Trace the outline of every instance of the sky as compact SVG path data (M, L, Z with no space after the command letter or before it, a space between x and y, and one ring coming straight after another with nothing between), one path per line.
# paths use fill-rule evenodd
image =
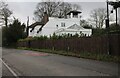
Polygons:
M13 16L19 19L22 23L26 23L27 22L27 18L29 15L30 20L30 24L34 23L36 21L33 20L34 16L34 12L36 8L37 3L41 2L42 1L44 0L6 0L6 2L8 5L9 9L13 11L12 17ZM106 8L106 0L64 0L64 2L68 2L73 3L80 5L82 9L82 13L81 14L83 19L88 19L89 17L89 13L90 15L91 10L98 8Z

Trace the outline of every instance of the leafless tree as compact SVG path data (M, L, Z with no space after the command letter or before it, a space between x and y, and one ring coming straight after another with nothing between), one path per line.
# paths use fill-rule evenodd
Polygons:
M63 2L62 2L57 9L58 9L57 13L55 14L59 14L56 16L61 18L65 17L66 19L67 13L71 10L72 10L71 4L66 2L67 3Z
M0 1L0 22L1 24L5 24L6 28L8 24L8 19L12 13L13 12L9 10L8 5L3 2Z
M102 28L104 24L106 17L106 13L107 15L106 11L107 12L105 8L97 8L99 9L95 9L91 11L90 16L91 17L90 20L93 25L97 28Z
M73 6L69 3L65 2L40 2L39 4L38 2L36 9L34 13L35 17L35 19L36 17L39 22L42 18L44 14L44 12L48 12L47 13L49 17L53 16L62 18L67 16L66 15L71 9L72 11ZM76 4L77 8L74 10L77 10L79 8Z
M42 20L40 19L44 16L44 12L47 12L48 16L53 16L57 11L56 7L57 8L58 8L60 4L60 2L40 2L39 4L38 2L36 9L34 13L37 19L40 20Z

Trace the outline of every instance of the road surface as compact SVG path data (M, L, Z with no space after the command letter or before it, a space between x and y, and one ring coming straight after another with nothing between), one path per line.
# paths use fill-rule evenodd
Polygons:
M86 59L79 58L66 56L59 55L46 53L39 52L33 51L24 50L10 49L3 49L2 54L2 59L15 73L19 76L117 76L118 74L118 65L115 63L111 63L98 61ZM3 67L3 76L7 74L7 76L12 74L8 73L8 75L5 67Z

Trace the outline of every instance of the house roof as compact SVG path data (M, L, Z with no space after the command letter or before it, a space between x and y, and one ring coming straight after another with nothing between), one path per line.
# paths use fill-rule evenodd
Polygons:
M77 15L78 13L82 13L82 12L74 10L67 13L67 15L70 15L72 13L74 14L72 15Z
M76 29L74 30L84 29L84 28L76 24L75 24L71 26L66 29Z
M49 21L47 13L45 12L43 17L41 21L42 22L36 22L30 25L28 28L32 28L31 33L37 25L41 25L41 26L37 33L39 33L42 29L45 24Z
M69 31L75 32L73 31L79 31L84 30L84 28L76 24L72 24L74 25L67 27L69 28L62 28L55 31L55 33L57 33L65 31L68 32L66 31L70 32Z
M36 22L32 24L28 27L33 28L38 25L44 25L44 24L40 22Z

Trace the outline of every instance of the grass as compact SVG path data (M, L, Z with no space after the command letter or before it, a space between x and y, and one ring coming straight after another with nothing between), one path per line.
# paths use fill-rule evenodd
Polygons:
M41 52L50 53L62 55L67 56L71 56L81 58L90 59L102 61L113 62L117 63L120 62L120 57L119 56L115 56L103 54L95 54L87 52L78 52L80 53L76 52L71 52L63 51L59 51L48 49L38 49L30 48L22 47L18 47L18 49L27 50L29 50Z

